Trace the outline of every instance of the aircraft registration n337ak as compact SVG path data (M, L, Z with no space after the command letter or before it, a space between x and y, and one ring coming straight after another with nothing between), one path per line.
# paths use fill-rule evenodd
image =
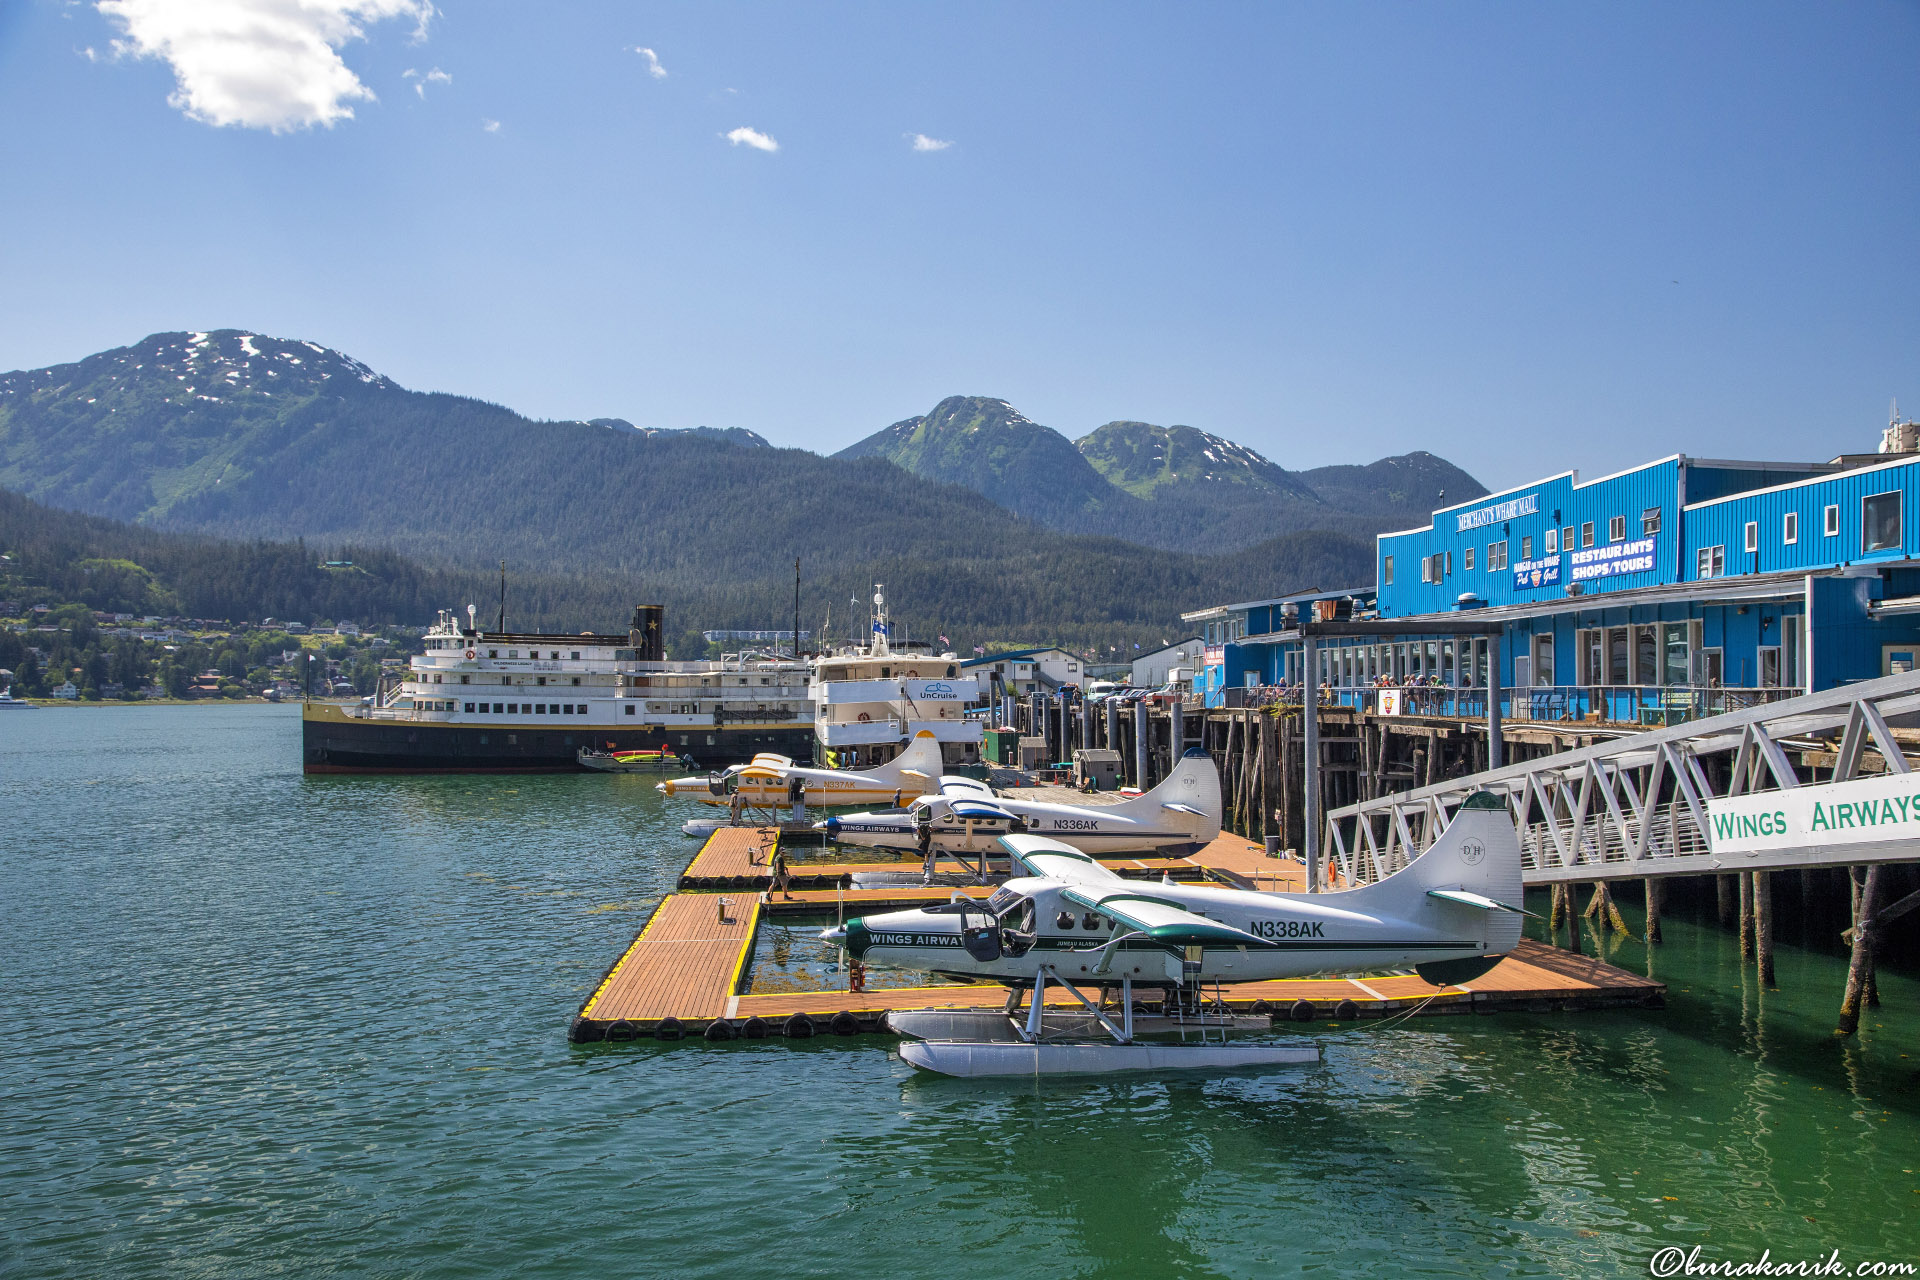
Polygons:
M707 805L732 806L737 795L744 808L786 808L797 800L809 807L844 807L879 804L898 805L932 790L942 763L941 747L930 730L921 730L902 752L892 760L863 772L796 766L790 758L769 753L756 756L748 764L733 766L723 772L667 780L656 784L656 789L669 796L689 796Z

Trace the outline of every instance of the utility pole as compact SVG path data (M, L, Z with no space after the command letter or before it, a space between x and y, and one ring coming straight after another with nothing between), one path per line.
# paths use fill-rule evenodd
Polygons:
M498 632L504 635L506 631L505 621L506 617L506 563L504 558L500 563L499 615L498 622Z
M797 664L800 659L800 611L801 563L800 558L796 557L795 564L795 572L793 626L793 657Z

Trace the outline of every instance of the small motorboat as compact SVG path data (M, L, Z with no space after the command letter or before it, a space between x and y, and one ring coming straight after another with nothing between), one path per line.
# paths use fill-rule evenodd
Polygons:
M582 767L596 771L633 773L642 772L667 772L683 767L686 762L663 744L660 748L646 748L622 751L582 747L577 754L577 760Z

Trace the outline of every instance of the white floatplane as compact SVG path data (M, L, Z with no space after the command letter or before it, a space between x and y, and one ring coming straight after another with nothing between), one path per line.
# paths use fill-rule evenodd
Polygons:
M1029 835L1006 835L999 840L1024 876L1006 882L985 904L960 897L940 906L853 919L821 936L845 946L851 959L918 969L967 980L1001 981L1014 990L1007 1006L1013 1036L916 1040L902 1045L902 1059L929 1071L966 1076L1261 1066L1317 1060L1315 1046L1241 1044L1145 1045L1134 1042L1132 987L1136 983L1164 988L1184 1006L1204 983L1229 984L1339 972L1376 971L1411 966L1431 983L1469 982L1493 966L1520 939L1522 910L1521 850L1500 798L1484 791L1468 798L1436 844L1405 868L1375 884L1332 894L1259 893L1211 886L1129 882L1066 843ZM1107 1040L1063 1044L1045 1037L1044 996L1049 981L1077 1000L1107 1033ZM1023 1026L1011 1018L1022 988L1030 988L1030 1008ZM1105 997L1117 986L1120 1006L1109 1012ZM1081 993L1083 986L1100 989L1098 1004Z
M936 794L922 795L903 808L830 817L814 825L836 842L863 846L960 854L999 853L998 838L1008 835L1046 836L1086 853L1102 856L1155 851L1174 857L1199 850L1221 833L1222 793L1215 764L1204 749L1190 750L1163 782L1142 796L1110 806L1082 806L1021 800L997 795L984 784L966 777L941 776Z
M689 796L705 804L727 807L739 806L766 809L791 807L796 801L809 807L846 807L879 803L898 806L933 789L942 762L940 745L932 732L922 730L903 752L888 762L860 772L797 766L790 758L769 753L755 756L749 763L710 774L672 779L656 784L656 789L670 796Z

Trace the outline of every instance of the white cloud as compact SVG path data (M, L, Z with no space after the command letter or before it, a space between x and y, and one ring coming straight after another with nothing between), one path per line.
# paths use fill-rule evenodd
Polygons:
M411 67L402 73L403 78L412 82L418 95L424 99L427 84L448 84L453 79L451 75L436 67L423 74Z
M779 148L778 144L772 137L755 129L743 126L735 129L724 135L730 143L737 146L744 145L766 152L776 152Z
M936 152L946 150L953 145L952 141L936 139L920 133L909 134L912 145L912 149L916 152Z
M648 73L655 78L664 78L668 74L666 70L661 64L653 49L645 47L636 47L634 51L646 60Z
M97 0L98 11L119 23L124 34L112 44L115 56L165 59L175 72L176 89L167 102L193 119L211 125L269 129L278 134L353 117L351 103L376 97L342 61L337 49L364 36L364 24L399 18L415 21L414 39L423 39L435 10L432 0Z
M501 122L493 119L482 119L482 127L485 132L492 133L498 133L501 128Z

